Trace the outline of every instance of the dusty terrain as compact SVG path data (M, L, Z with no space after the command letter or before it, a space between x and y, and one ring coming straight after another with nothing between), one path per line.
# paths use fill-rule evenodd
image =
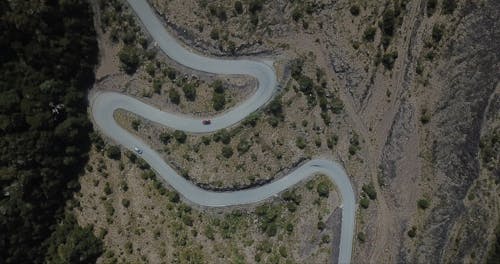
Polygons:
M282 263L328 263L335 255L332 249L338 248L340 212L337 208L340 201L334 187L325 176L317 176L291 190L288 194L251 206L211 209L202 208L180 201L175 191L166 184L159 182L154 174L149 169L141 169L141 162L131 162L130 153L122 154L119 160L111 160L102 152L95 148L91 153L92 158L87 167L87 173L81 180L81 191L78 195L78 206L74 209L76 214L84 224L92 224L97 233L104 241L107 250L100 259L99 263L221 263L225 262L238 263L248 263L259 259L270 262L278 260ZM317 191L318 184L326 184L330 189L328 197L321 197ZM268 211L263 214L258 211L263 209Z
M132 116L120 112L122 125L162 150L166 160L198 184L215 189L240 188L272 179L301 160L313 156L323 156L342 162L352 180L360 199L368 200L362 188L372 181L377 197L358 212L357 240L353 254L353 263L387 263L402 262L425 263L458 262L474 263L484 261L487 256L498 220L498 163L484 163L480 140L498 132L500 52L494 43L500 43L499 23L500 9L498 1L457 1L457 7L451 11L446 10L441 0L433 10L427 1L294 1L264 1L261 8L251 9L245 1L240 15L234 6L234 1L157 0L153 3L174 35L200 53L221 56L268 56L276 59L280 80L284 88L280 96L282 111L277 114L268 109L263 110L254 125L242 125L229 131L232 140L228 143L210 141L206 146L201 136L188 135L185 143L177 143L173 137L167 145L159 141L160 132L174 133L142 119L136 132L131 126ZM109 29L100 39L102 55L96 87L100 89L115 89L135 96L162 109L187 113L216 113L207 102L214 76L207 76L179 67L158 53L146 58L135 74L129 75L122 72L117 55L124 41L111 42ZM229 101L225 109L249 96L255 87L251 80L231 77L224 78ZM170 80L161 70L166 67L173 67L183 76L200 79L197 99L193 102L186 101L176 79ZM303 59L302 75L311 78L315 86L312 93L302 91L303 84L293 73L293 59ZM182 96L180 105L172 104L166 92L176 88ZM163 79L162 92L151 94L154 78ZM393 34L389 34L386 26L388 9L393 11ZM250 147L243 154L237 150L242 140L250 142ZM233 153L228 159L220 155L224 147L230 147ZM154 77L145 68L150 63L156 67ZM328 98L325 111L318 102L321 97ZM86 213L81 213L80 221L90 222ZM340 111L333 109L339 99L343 106ZM144 51L155 51L154 44L150 43ZM299 138L305 139L304 146L300 149ZM89 195L83 187L83 199ZM313 260L321 262L324 256ZM314 103L307 98L316 98Z

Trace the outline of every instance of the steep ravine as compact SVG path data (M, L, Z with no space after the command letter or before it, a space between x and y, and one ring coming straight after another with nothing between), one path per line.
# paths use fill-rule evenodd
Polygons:
M480 241L482 232L471 232L463 233L458 243L467 244L459 254L455 254L453 246L456 242L450 240L453 227L459 224L467 209L463 201L473 181L479 177L480 167L478 158L480 134L488 101L499 81L500 51L494 43L500 43L500 1L490 0L481 5L468 4L459 11L461 19L449 44L442 52L441 60L430 83L435 79L442 80L445 85L441 87L431 87L441 89L441 95L433 113L431 121L428 125L430 136L428 142L422 142L431 148L432 156L431 166L434 172L433 178L438 179L432 209L424 223L424 229L419 239L416 250L409 255L402 255L400 261L418 263L441 263L451 256L454 261L462 259L473 251L484 252L483 243L470 243L470 241Z

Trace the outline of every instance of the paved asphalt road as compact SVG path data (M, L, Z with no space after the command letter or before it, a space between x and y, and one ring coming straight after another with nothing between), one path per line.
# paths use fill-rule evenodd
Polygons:
M201 120L183 115L164 112L129 96L113 92L92 92L89 97L91 104L92 117L97 127L101 132L126 148L132 150L137 147L143 150L142 157L154 170L186 199L201 206L217 207L255 203L267 199L300 182L307 179L314 173L322 173L328 176L333 180L341 194L342 202L342 222L339 255L338 263L349 263L351 258L352 245L355 221L355 212L356 208L354 192L348 177L342 167L330 160L316 159L309 161L295 169L287 175L271 183L255 188L231 192L215 192L202 189L182 177L165 162L159 154L143 141L137 138L119 126L113 118L114 111L118 109L125 109L152 121L168 127L193 133L204 133L211 132L234 125L264 105L273 97L277 90L277 82L272 62L251 60L228 60L203 57L192 52L178 43L166 30L146 0L128 0L130 5L163 52L179 63L193 69L218 74L243 74L253 76L258 80L259 86L256 92L246 101L219 116L213 117L211 125L203 125Z

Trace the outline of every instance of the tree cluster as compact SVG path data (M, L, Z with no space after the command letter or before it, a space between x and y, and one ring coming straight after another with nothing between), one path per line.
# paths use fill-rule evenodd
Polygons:
M90 7L86 1L37 1L28 0L24 1L3 1L0 5L0 51L0 131L0 205L2 212L0 219L0 263L40 263L55 259L53 255L46 256L47 248L47 239L56 228L56 219L62 217L66 201L78 187L77 177L85 163L90 144L89 139L90 123L87 118L86 91L94 81L93 69L97 61L97 46ZM85 241L92 240L92 232L76 231L67 235L79 238L74 241L61 241L61 250L50 251L56 254L63 254L71 260L76 258L90 260L99 250L86 251ZM71 251L75 247L81 247L76 251Z

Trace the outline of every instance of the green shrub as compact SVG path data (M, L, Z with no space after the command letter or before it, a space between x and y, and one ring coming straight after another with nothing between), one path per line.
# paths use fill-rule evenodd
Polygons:
M243 12L243 6L241 1L236 1L234 4L234 8L237 14L242 14Z
M130 29L123 32L122 36L121 36L124 43L124 44L128 46L128 45L132 46L135 43L136 39L136 33Z
M385 50L390 44L390 40L391 42L392 37L387 35L382 35L381 42ZM382 55L380 53L380 60L379 62L378 56L380 52L380 49L377 54L376 60L375 62L377 66L380 63Z
M351 138L350 137L350 142L349 151L350 155L355 155L360 148L359 137L354 131Z
M128 74L132 74L136 71L140 64L140 61L139 52L137 48L129 46L125 46L118 54L121 64L122 69Z
M302 76L302 72L304 63L304 60L300 58L299 58L291 61L290 66L291 74L292 78L298 81L298 79Z
M250 149L251 145L251 143L247 140L242 138L238 144L237 149L240 155L245 153Z
M154 79L153 82L153 91L158 94L161 94L161 90L163 82L162 80L158 79Z
M140 120L136 119L134 119L133 121L132 119L131 125L134 130L138 131L139 127L141 124Z
M137 161L139 168L145 170L145 169L149 169L150 168L149 164L144 160L145 159L139 158Z
M243 122L243 125L248 126L255 127L260 117L260 114L256 112L254 112L245 118Z
M194 101L196 98L196 89L194 84L192 83L187 83L183 85L182 89L187 100L190 101Z
M299 90L305 94L306 95L308 95L312 93L314 86L314 82L310 77L303 75L297 80L297 81L299 85Z
M457 4L456 0L443 0L442 6L442 10L444 14L451 14L453 13L457 6Z
M360 201L360 205L362 208L367 209L369 206L369 199L365 197L363 197Z
M321 139L322 138L316 137L314 143L315 141L315 146L319 148L319 146L320 148L322 144Z
M430 205L430 201L424 198L423 199L419 199L417 202L417 204L419 208L424 210L428 208Z
M491 171L497 168L498 158L497 158L500 152L500 129L495 129L495 130L487 134L482 137L479 144L480 150L480 154L481 160L487 169Z
M274 116L269 116L271 117L267 118L267 122L273 127L277 127L279 124L280 119Z
M495 232L495 239L491 242L493 242L490 249L488 254L486 263L489 264L493 264L498 263L498 261L500 258L500 223L497 223L496 229Z
M328 197L329 195L330 189L330 185L328 181L324 180L318 183L317 188L316 190L320 197Z
M277 230L278 228L275 222L270 222L272 223L267 224L267 228L265 229L266 235L270 237L274 237L277 233Z
M150 62L146 65L145 70L151 77L154 77L155 75L156 68L154 64Z
M304 149L307 145L305 140L304 138L299 136L300 137L297 137L295 142L297 147L300 149Z
M179 130L175 130L173 134L173 136L178 143L185 143L185 142L187 138L187 136L183 131Z
M214 110L219 111L224 109L226 103L225 94L223 93L218 93L214 92L212 96L212 105L214 109Z
M170 141L172 137L172 135L170 133L166 132L162 132L159 136L160 141L164 144L168 144Z
M440 24L436 24L433 26L432 33L432 39L435 41L433 42L439 43L442 38L444 30L444 26Z
M129 241L125 243L125 250L128 254L132 254L133 250L133 246L131 242Z
M362 187L362 191L366 193L371 200L375 200L377 198L377 194L375 190L375 188L372 182L368 183L370 184L364 184Z
M184 214L183 216L182 214L182 221L185 225L189 226L193 226L193 221L192 217L188 214Z
M343 112L344 106L342 101L339 97L335 96L332 98L331 105L331 111L336 114L339 114Z
M176 79L177 74L176 70L170 67L168 67L164 69L164 74L166 74L166 75L169 79L173 81L174 80Z
M104 188L104 192L107 196L108 195L112 194L112 190L110 185L109 182L106 182Z
M96 132L92 132L90 135L90 139L91 141L94 145L98 151L100 151L104 148L105 144L105 143L102 137Z
M137 156L132 152L127 150L126 152L125 150L125 154L131 163L136 163L137 159Z
M214 40L219 40L219 32L215 27L210 33L210 37Z
M318 221L317 226L318 230L324 230L326 228L326 224L324 222L320 221Z
M437 6L437 0L428 0L426 5L427 9L427 15L430 16L434 13Z
M255 27L257 26L259 22L259 18L257 14L251 14L250 16L250 20L251 24Z
M292 12L292 19L296 22L298 22L303 16L302 9L300 7L296 7Z
M130 206L130 201L127 199L122 199L122 202L121 202L124 207L127 208Z
M268 112L277 117L281 117L283 113L281 98L279 97L275 97L270 103L268 107Z
M364 232L359 232L357 235L357 239L362 243L364 243L366 240L366 236Z
M298 205L300 204L301 200L302 197L299 195L294 191L287 190L282 194L282 198L286 201L288 202L292 202Z
M373 42L376 34L376 28L372 26L368 26L370 27L366 28L363 34L363 38L364 40L369 42Z
M225 158L229 158L233 155L233 151L231 147L229 146L223 146L222 149L222 154Z
M282 246L279 247L279 252L282 257L285 258L288 256L287 252L286 247Z
M327 138L327 146L329 149L333 149L333 146L337 145L338 141L338 137L337 135L333 135Z
M314 189L314 181L311 180L306 183L306 188L311 191Z
M254 260L258 263L260 263L262 259L262 253L258 252L260 253L256 253L254 257Z
M383 30L384 35L392 37L394 33L395 25L395 14L393 9L389 8L388 8L384 11L383 15L382 24L381 22L382 28L382 32Z
M422 109L421 115L420 119L421 123L425 125L426 124L430 121L430 116L427 110L427 109L423 108L425 109Z
M211 138L207 136L202 136L201 140L204 145L209 145L211 141Z
M119 147L112 145L114 146L109 146L106 151L107 156L110 158L115 160L119 160L121 157L121 152Z
M251 14L255 14L263 9L264 0L250 0L249 5L249 9L248 9Z
M128 189L128 185L126 181L122 180L120 184L120 187L125 193Z
M354 16L358 16L360 13L360 9L358 5L352 5L350 8L350 13Z
M297 208L297 205L296 204L292 202L288 202L286 205L288 210L291 212L295 212Z
M425 58L429 61L433 61L436 55L436 52L433 50L428 51L425 55Z
M210 86L212 87L215 93L223 93L225 92L225 88L223 82L220 80L215 80Z
M416 73L421 76L422 76L424 69L424 68L420 60L417 63L416 69Z
M410 238L414 238L416 235L417 228L415 226L411 226L413 227L407 232L407 234Z
M231 141L231 136L229 132L225 129L221 129L213 135L213 139L215 142L219 142L219 141L226 145L230 143Z
M382 60L382 62L386 69L391 70L392 70L393 67L396 60L398 56L398 55L397 51L392 51L394 52L389 52L384 54Z
M169 98L171 102L177 105L180 103L180 95L176 89L172 88L170 89L169 90Z
M215 231L211 225L206 225L205 229L204 234L208 239L213 240L215 239Z
M105 203L104 201L104 207L107 215L109 216L113 216L115 212L115 210L111 202L110 201L106 201Z
M221 22L226 21L227 19L227 15L225 10L223 6L221 5L210 5L209 8L210 14L217 17Z
M168 197L170 202L174 203L178 203L180 201L180 197L178 193L176 191L172 191L168 193Z

